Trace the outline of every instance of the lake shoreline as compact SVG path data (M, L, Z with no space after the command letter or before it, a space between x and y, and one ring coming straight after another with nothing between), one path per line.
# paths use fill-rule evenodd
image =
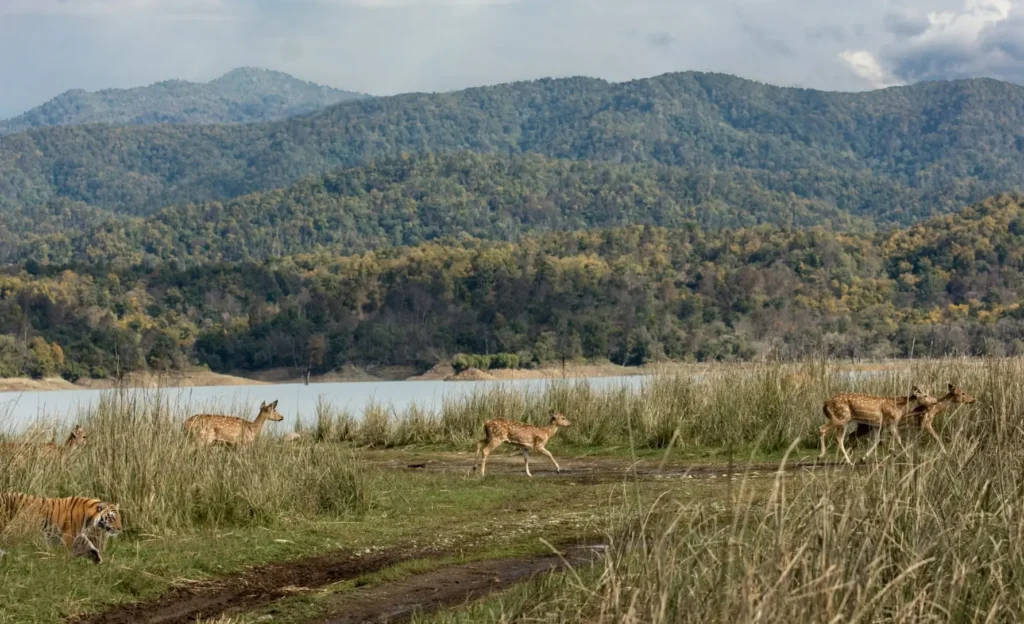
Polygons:
M410 367L386 367L366 369L348 367L325 374L309 376L309 384L420 381L490 381L571 378L598 378L654 374L672 369L692 368L696 365L677 363L630 367L608 363L589 364L575 363L564 366L550 366L533 369L507 369L484 371L473 369L456 374L450 364L439 364L424 373ZM151 388L172 387L183 388L285 384L304 384L304 376L287 369L271 369L250 373L236 372L225 374L196 370L167 374L135 373L127 375L120 382L115 379L84 379L74 382L58 377L40 379L22 378L0 378L0 393L23 392L47 392L125 388Z
M470 369L456 373L449 363L438 364L425 372L410 366L366 367L346 366L336 371L310 376L309 384L420 381L502 381L570 378L579 379L688 373L692 374L705 372L711 369L756 367L764 364L749 362L723 363L664 362L637 366L624 366L608 362L572 362L525 369L493 369L485 371ZM19 378L0 378L0 393L45 392L125 388L158 388L171 387L186 388L283 384L304 384L304 375L294 369L279 368L253 372L234 371L230 373L217 373L202 369L161 374L149 372L127 374L122 380L84 378L74 383L57 376L43 379ZM909 365L912 360L881 360L875 361L833 363L850 370L890 370Z

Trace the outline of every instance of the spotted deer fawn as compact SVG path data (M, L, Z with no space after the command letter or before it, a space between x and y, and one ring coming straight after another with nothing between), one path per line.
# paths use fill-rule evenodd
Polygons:
M907 397L876 396L854 393L845 393L837 394L823 404L823 412L828 422L820 427L819 431L821 452L818 457L824 457L826 453L826 437L830 431L835 431L840 449L848 463L854 465L845 447L846 426L851 422L868 425L875 429L874 443L864 456L865 460L875 452L880 441L882 428L888 428L901 444L898 428L901 419L916 408L934 406L938 401L915 385Z
M914 409L912 413L915 423L930 434L939 445L941 450L946 451L941 439L932 426L934 418L951 404L967 404L974 403L976 399L965 393L958 387L950 382L947 394L936 400L934 404L929 406L921 405Z
M200 414L192 416L184 422L183 429L185 434L205 445L218 443L230 445L244 445L251 444L259 435L266 421L282 421L283 417L276 409L279 401L275 401L269 404L261 403L259 413L254 421L249 421L239 417L209 414Z
M24 455L36 450L45 455L60 455L71 452L78 447L85 445L87 441L87 437L84 430L80 425L76 424L69 436L63 444L59 445L53 442L39 444L35 444L27 442L12 442L4 443L0 448L13 452L19 455Z
M551 411L549 425L545 428L505 419L492 419L484 423L484 439L477 441L475 462L479 461L480 473L484 477L487 458L489 454L505 442L521 448L525 464L526 474L532 477L529 467L529 450L534 449L547 456L556 467L556 471L560 473L560 467L555 459L545 446L551 437L555 435L560 427L570 426L570 422L559 412ZM478 468L474 463L474 471ZM482 447L482 461L480 457Z

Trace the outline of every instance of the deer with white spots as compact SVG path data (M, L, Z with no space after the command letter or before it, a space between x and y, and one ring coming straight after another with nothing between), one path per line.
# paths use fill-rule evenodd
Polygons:
M841 393L824 402L823 411L828 422L820 427L819 431L821 451L818 457L824 457L826 453L826 437L830 431L835 431L839 443L839 447L848 463L854 465L846 450L844 441L847 425L851 422L868 425L875 429L875 439L873 445L865 454L865 459L874 453L880 443L881 428L888 428L901 444L898 428L901 419L916 408L934 406L938 401L915 385L907 397L877 396L854 393Z
M525 463L526 474L532 477L529 467L529 450L533 449L547 456L555 466L557 472L561 473L558 463L552 455L545 447L546 443L555 435L560 427L568 427L571 423L559 412L551 411L549 425L545 428L505 419L492 419L484 423L484 439L477 441L475 461L479 461L480 473L484 477L487 458L490 453L505 442L521 448ZM479 459L482 448L482 460ZM478 468L475 462L474 471Z

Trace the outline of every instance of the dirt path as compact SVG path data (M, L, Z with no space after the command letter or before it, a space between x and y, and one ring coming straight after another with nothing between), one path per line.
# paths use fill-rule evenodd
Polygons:
M93 615L71 619L76 624L183 624L217 616L228 610L246 611L271 603L291 594L294 587L317 588L378 571L408 559L441 555L441 551L400 549L360 556L347 552L258 567L242 574L229 576L209 582L182 586L171 590L156 600L130 604Z
M536 575L563 569L566 564L578 566L595 560L598 550L593 547L574 547L566 551L563 557L553 555L489 560L445 567L405 579L355 591L340 597L332 607L333 615L323 619L316 620L316 624L354 624L362 622L386 622L396 624L410 620L414 613L425 613L471 601L502 590Z
M722 463L695 463L677 460L663 463L657 458L646 458L633 462L627 458L587 456L558 458L562 468L559 474L546 459L537 459L531 455L530 465L534 478L554 478L569 484L605 483L634 477L660 479L671 478L712 479L730 477L730 466ZM419 470L434 472L458 472L472 474L474 460L471 452L434 453L420 458L389 459L375 462L371 457L369 461L390 469ZM526 479L522 455L510 452L500 455L494 454L487 460L487 476L521 476ZM736 478L774 476L780 469L779 461L751 463L736 460L731 469L731 477ZM795 459L787 462L783 468L786 473L840 469L847 467L842 461Z
M185 624L226 614L246 612L290 596L297 590L319 588L382 570L406 560L442 556L444 552L435 550L396 550L362 556L342 553L259 567L243 574L230 576L209 582L178 587L151 601L130 604L97 614L70 619L76 624ZM505 588L532 575L558 569L566 562L576 565L595 559L598 548L578 546L566 549L563 557L553 554L531 557L497 559L444 567L404 579L354 591L339 598L331 608L336 615L319 621L327 623L386 621L391 622L406 621L416 610L427 611L461 603Z

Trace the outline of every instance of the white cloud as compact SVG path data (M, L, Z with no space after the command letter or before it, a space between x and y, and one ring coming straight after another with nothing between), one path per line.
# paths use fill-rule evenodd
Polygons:
M869 82L873 88L883 88L903 84L888 72L871 53L865 50L844 50L839 56L857 76Z
M967 0L957 9L928 10L923 6L906 8L886 16L887 36L878 41L874 47L844 53L841 57L854 74L875 84L894 81L911 82L927 80L986 76L1018 81L1024 78L1024 64L1016 57L1016 41L1024 41L1024 21L1019 0Z
M975 41L983 29L990 25L1008 19L1013 9L1013 0L968 0L961 11L928 12L929 28L914 38L918 42L949 40L968 42Z

